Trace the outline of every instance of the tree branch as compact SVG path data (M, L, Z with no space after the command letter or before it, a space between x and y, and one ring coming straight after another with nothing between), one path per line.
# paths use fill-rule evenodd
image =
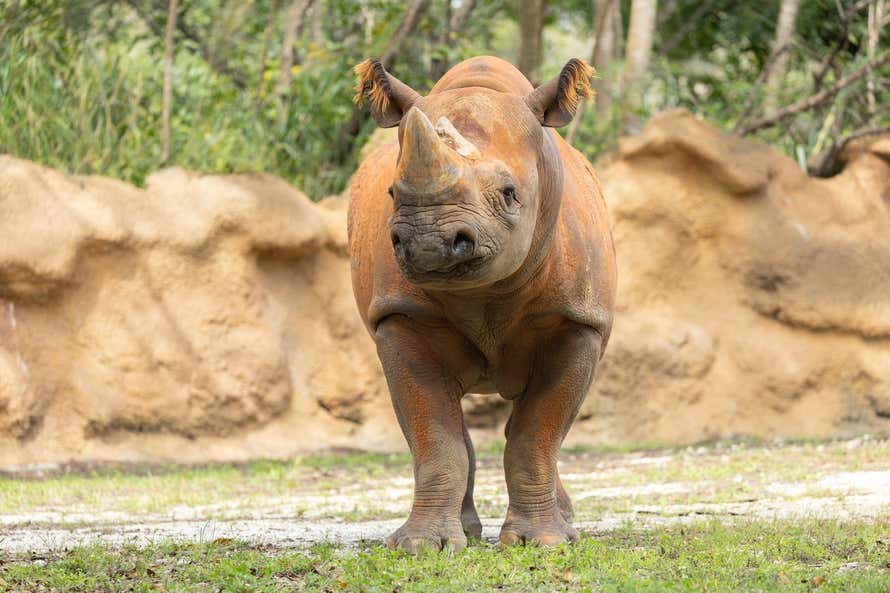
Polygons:
M183 36L193 42L196 46L199 53L202 57L214 71L230 79L236 87L242 90L246 87L247 82L243 74L229 65L222 58L212 55L206 45L197 33L181 18L177 24L177 28Z
M777 51L771 54L758 76L752 85L744 102L742 110L733 128L733 133L738 133L752 111L757 90L763 83L767 76L775 60L783 53L790 50L790 44L781 48Z
M595 15L596 22L594 30L594 42L591 54L590 63L595 67L600 66L597 58L602 49L600 46L603 42L603 35L606 23L611 20L611 11L616 0L606 0L603 10L601 15ZM571 145L585 115L588 101L582 100L576 111L575 115L569 126L565 135L565 141ZM595 95L591 102L600 100L599 96Z
M455 40L457 35L467 23L470 14L476 5L476 0L462 0L461 4L456 12L451 12L451 2L448 0L445 4L445 15L447 22L447 28L440 29L440 34L436 42L440 46L440 50ZM434 81L438 80L450 68L451 64L446 51L438 51L436 56L431 60L430 71L430 78Z
M266 82L264 77L268 56L269 47L277 13L279 0L272 0L271 8L266 26L264 29L261 54L258 70L258 79L257 88L255 92L257 101L261 101L266 88Z
M689 17L684 19L684 23L661 47L659 51L663 55L669 55L682 40L695 28L700 26L702 18L711 10L714 0L703 0Z
M390 68L395 57L404 42L415 29L423 13L426 9L428 4L427 0L413 0L406 10L396 30L393 34L380 56L380 61L385 68Z
M870 61L847 76L839 80L831 87L815 94L786 106L769 115L754 120L737 131L741 136L764 128L772 126L796 114L819 106L834 97L837 93L864 77L873 69L879 68L890 61L890 49L874 60Z
M477 4L477 0L462 0L461 4L457 11L452 14L449 26L449 30L452 32L460 32L464 27L471 13Z
M404 42L414 30L427 6L427 0L412 0L397 28L381 55L380 60L386 68L391 67L394 58ZM352 145L355 138L361 130L369 115L366 109L359 107L355 107L349 120L340 128L332 153L333 162L341 164L345 162L351 153Z
M183 37L193 42L202 58L211 68L216 73L226 77L240 90L245 89L247 83L243 74L230 66L223 60L212 55L197 33L186 24L183 18L178 18L176 28ZM124 0L134 10L136 14L149 28L154 34L161 38L165 38L165 30L143 8L137 0ZM160 11L165 15L168 10L162 4L155 3L155 9Z
M165 34L165 45L163 75L162 116L162 125L161 138L162 142L161 155L161 162L166 164L170 157L171 135L172 90L173 80L174 36L176 26L178 6L178 0L169 0Z
M279 108L282 123L284 121L285 103L284 97L289 91L293 78L292 69L294 62L294 44L303 26L306 13L315 0L294 0L288 12L280 54L278 79L276 87L276 95L280 103Z
M841 21L841 29L838 35L837 40L832 49L821 61L819 66L814 75L814 93L821 88L824 78L832 66L837 55L848 48L850 39L849 34L849 28L855 15L866 6L869 0L864 0L854 4L845 11L840 2L837 3L837 7Z
M839 140L834 142L821 156L814 160L815 164L808 166L808 173L813 176L818 177L827 177L835 174L838 170L838 157L850 142L857 139L870 136L876 136L890 134L890 127L869 127L862 128L851 133Z

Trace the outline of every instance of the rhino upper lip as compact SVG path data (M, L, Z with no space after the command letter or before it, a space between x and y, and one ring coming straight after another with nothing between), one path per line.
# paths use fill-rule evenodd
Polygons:
M486 254L475 256L469 259L444 268L426 271L420 271L406 265L403 269L410 275L419 278L441 278L445 279L463 276L479 267L483 260L488 259ZM456 270L460 272L455 274Z

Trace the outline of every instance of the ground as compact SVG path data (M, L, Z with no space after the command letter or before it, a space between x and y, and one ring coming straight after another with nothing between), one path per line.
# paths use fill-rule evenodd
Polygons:
M682 448L566 450L560 463L562 478L574 500L582 541L572 547L504 549L494 544L507 501L498 449L481 452L476 499L485 528L483 540L454 556L432 553L416 558L385 550L380 541L404 518L410 506L412 481L408 456L348 452L292 460L184 469L168 468L75 469L63 475L0 478L0 590L23 591L491 591L812 591L890 591L890 440L862 436L854 440L782 443L733 442Z

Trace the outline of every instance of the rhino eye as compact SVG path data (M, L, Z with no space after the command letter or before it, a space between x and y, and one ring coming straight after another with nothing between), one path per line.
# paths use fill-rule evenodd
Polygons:
M393 186L389 186L387 190L387 192L392 199L394 197Z
M501 194L505 205L508 209L512 209L516 202L516 192L515 188L512 184L508 184L501 188Z

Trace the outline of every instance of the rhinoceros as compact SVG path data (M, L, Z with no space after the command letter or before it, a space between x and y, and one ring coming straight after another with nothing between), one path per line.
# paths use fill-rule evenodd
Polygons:
M536 88L512 65L495 57L476 57L453 66L424 97L389 73L373 58L357 66L357 103L366 99L379 127L398 127L398 139L381 146L363 160L351 186L348 225L354 295L361 315L375 342L397 417L412 454L415 483L413 505L407 521L387 539L388 546L415 552L424 547L460 549L482 532L473 497L475 456L460 402L466 393L496 393L513 403L505 431L504 469L510 503L499 535L502 544L533 543L548 545L577 540L572 506L557 472L558 451L590 387L611 331L616 282L615 256L601 187L589 162L551 129L572 121L580 96L590 96L591 66L572 58L555 78Z

